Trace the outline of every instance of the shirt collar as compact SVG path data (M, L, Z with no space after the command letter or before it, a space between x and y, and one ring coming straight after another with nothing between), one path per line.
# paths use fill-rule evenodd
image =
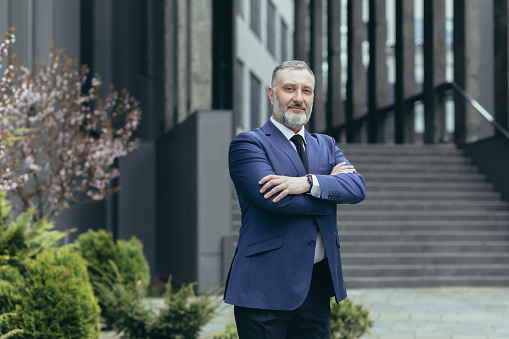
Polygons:
M306 144L305 135L305 130L304 126L296 133L284 125L275 120L271 115L270 119L273 124L278 128L289 141L295 134L300 134L304 141L304 144Z

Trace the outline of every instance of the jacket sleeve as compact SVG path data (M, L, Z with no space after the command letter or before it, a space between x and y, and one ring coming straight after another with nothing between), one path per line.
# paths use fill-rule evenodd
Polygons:
M307 194L293 195L288 195L276 203L272 201L276 195L268 199L264 198L262 193L260 193L261 186L258 182L267 175L276 174L266 155L263 145L254 136L249 133L241 133L231 142L229 152L229 169L231 178L237 190L240 190L248 199L261 208L274 213L305 215L330 215L334 213L335 208L335 204L331 201L315 198Z
M364 177L356 171L353 173L342 173L335 175L316 175L318 181L319 181L321 189L321 198L338 204L351 204L358 203L364 200L366 196L366 189ZM342 152L334 143L334 147L335 165L345 161L347 165L351 165Z

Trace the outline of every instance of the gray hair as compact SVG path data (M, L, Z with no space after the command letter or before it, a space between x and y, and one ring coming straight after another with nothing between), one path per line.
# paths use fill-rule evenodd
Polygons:
M272 77L271 86L275 91L275 88L280 76L280 71L284 69L304 69L308 70L311 74L313 78L313 88L315 85L315 77L313 72L307 63L303 61L297 60L289 60L283 62L276 67L273 72Z

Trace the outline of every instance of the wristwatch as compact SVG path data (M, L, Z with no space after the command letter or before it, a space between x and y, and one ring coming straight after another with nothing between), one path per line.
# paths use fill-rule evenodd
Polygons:
M310 188L308 192L306 193L310 193L313 187L313 179L311 174L308 174L306 175L308 183L310 184Z

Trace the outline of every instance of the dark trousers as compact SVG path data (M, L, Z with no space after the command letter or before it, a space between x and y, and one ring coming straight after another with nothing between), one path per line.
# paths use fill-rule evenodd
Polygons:
M324 260L314 265L311 284L308 294L303 304L293 311L268 310L247 308L235 306L234 311L237 328L240 339L293 339L297 338L306 339L330 339L330 298L333 287L327 259Z

